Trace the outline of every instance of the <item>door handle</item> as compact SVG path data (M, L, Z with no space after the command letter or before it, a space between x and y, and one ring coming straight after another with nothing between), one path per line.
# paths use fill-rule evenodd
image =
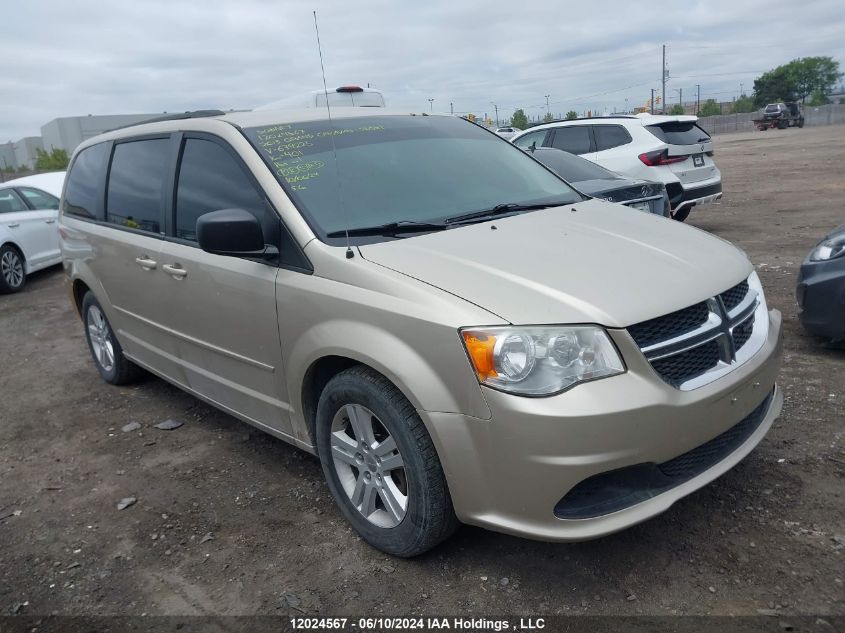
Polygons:
M53 224L57 221L54 219L49 219L44 221L46 222L45 223L49 224Z
M12 224L11 224L6 225L10 228L17 228L21 225L18 223L14 223Z
M135 262L139 265L146 270L154 270L157 266L157 262L151 259L146 255L142 255L142 256L135 258Z
M178 264L163 264L162 269L176 279L182 279L188 275L188 271L183 268Z

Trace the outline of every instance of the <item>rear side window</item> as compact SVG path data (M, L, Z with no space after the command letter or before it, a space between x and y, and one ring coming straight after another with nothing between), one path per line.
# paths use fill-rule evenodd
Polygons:
M93 219L97 218L98 214L101 186L108 156L109 143L99 143L82 150L76 157L68 175L66 184L63 213L70 215Z
M551 146L575 154L582 154L591 151L591 141L589 131L589 127L585 125L580 126L562 127L554 129L554 135Z
M53 196L40 190L29 188L19 188L19 190L22 195L33 208L39 210L47 210L58 209L59 204L59 200Z
M118 225L158 233L162 232L161 225L163 193L169 165L169 139L163 138L134 141L116 144L114 149L107 190L107 221Z
M209 212L223 209L236 208L248 211L264 223L266 208L263 194L257 189L231 154L216 142L190 138L185 141L177 185L175 235L181 239L196 241L196 224L199 217Z
M695 123L696 122L670 122L646 126L646 129L663 142L668 144L677 145L692 145L710 140L709 134Z
M627 130L621 125L593 125L595 137L596 147L596 151L602 151L624 145L632 141L631 137Z
M0 213L4 213L28 211L28 208L20 197L19 197L13 189L8 189L0 191Z
M543 147L543 141L547 133L546 129L528 133L513 141L515 145L523 149L527 149L534 145L534 147Z

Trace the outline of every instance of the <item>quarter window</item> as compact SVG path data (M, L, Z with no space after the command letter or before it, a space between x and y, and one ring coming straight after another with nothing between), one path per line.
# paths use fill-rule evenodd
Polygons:
M632 141L631 137L627 130L622 126L618 125L593 125L595 137L596 147L596 151L602 151L624 145Z
M67 178L63 210L65 214L94 219L100 214L100 202L102 179L107 158L109 143L100 143L84 149L76 156Z
M16 192L11 189L0 191L0 213L20 212L29 210L26 205Z
M26 188L19 188L19 191L34 209L39 210L47 210L58 209L59 204L59 200L55 197L45 192L36 189Z
M118 225L157 233L161 233L162 202L169 160L170 139L163 138L126 142L115 145L107 190L107 221Z
M577 155L589 152L591 148L591 143L589 131L589 127L585 125L580 125L576 126L564 127L555 128L551 146Z
M199 217L213 211L232 208L239 208L252 213L264 224L266 211L265 199L230 153L220 145L211 141L189 138L185 142L178 178L176 206L175 236L182 239L196 241L196 225Z
M516 146L525 149L529 149L532 145L535 147L542 147L544 139L548 131L544 129L526 134L513 141Z

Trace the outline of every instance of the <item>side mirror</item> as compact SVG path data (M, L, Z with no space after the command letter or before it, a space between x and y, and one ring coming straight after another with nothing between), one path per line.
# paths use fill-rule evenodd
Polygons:
M246 257L262 257L265 253L265 243L261 225L258 219L250 213L242 209L224 209L204 214L198 218L196 227L198 243L201 249L212 254Z

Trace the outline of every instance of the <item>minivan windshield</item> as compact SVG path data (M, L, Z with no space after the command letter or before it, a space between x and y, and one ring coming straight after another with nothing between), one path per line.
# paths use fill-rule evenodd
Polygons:
M456 117L393 115L277 124L243 130L265 160L318 237L326 243L341 245L346 239L327 235L344 231L392 224L437 225L451 218L507 205L564 205L583 200L577 192L510 143L472 123ZM421 225L418 231L384 235L350 235L352 243L370 243L425 232Z

